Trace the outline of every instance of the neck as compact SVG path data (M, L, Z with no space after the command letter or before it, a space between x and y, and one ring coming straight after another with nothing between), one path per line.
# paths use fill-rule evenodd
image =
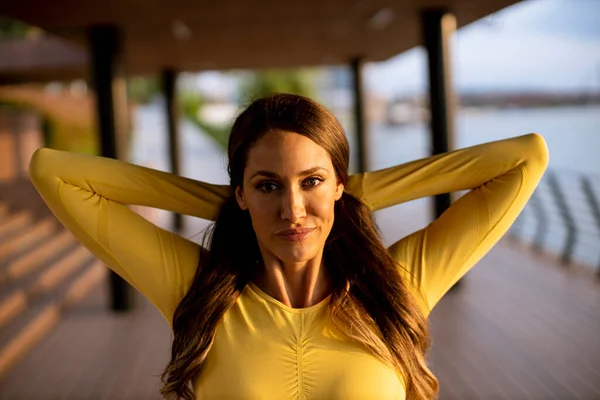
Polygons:
M277 258L272 254L261 251L263 258L263 267L256 278L255 284L261 288L264 292L287 306L295 308L302 308L309 307L320 302L330 294L331 288L329 277L323 264L322 253L310 260L304 262L296 263L285 262Z

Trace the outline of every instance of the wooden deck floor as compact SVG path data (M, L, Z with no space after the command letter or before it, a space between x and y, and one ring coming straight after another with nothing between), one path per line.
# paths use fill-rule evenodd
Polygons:
M431 317L433 344L430 359L440 381L441 399L600 399L600 284L588 274L570 271L509 246L504 242L491 251L478 266L467 275L459 289L449 293L435 309Z
M576 273L527 253L504 241L497 245L462 282L460 287L450 292L438 305L431 316L433 343L429 358L441 384L440 399L600 399L600 283L588 274ZM34 351L8 373L0 384L0 399L11 400L48 399L98 400L103 399L158 399L159 375L169 356L170 333L167 325L153 308L143 301L135 311L127 315L114 315L105 311L105 296L103 291L97 291L82 304L73 309L52 333L40 343Z

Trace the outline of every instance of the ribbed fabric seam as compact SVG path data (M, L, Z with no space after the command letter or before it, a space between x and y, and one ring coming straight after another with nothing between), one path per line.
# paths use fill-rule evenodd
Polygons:
M298 400L304 400L305 398L303 376L303 365L302 361L303 357L304 329L304 317L302 314L300 317L300 330L296 345L297 357L297 374Z

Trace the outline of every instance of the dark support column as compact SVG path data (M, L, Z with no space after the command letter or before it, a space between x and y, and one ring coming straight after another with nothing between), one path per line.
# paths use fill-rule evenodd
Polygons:
M171 172L177 175L180 175L180 160L178 123L178 109L176 85L177 79L177 72L172 69L164 69L162 75L163 90L165 99L167 123L169 152ZM174 214L173 219L173 227L174 231L179 232L183 229L183 219L181 214Z
M366 142L366 130L364 104L364 94L362 76L362 71L363 63L362 59L357 57L351 61L352 77L354 93L354 111L357 146L358 172L367 172L368 164L367 154L368 146Z
M454 134L453 103L453 96L451 76L450 72L449 45L450 38L456 28L454 16L446 10L424 10L421 15L423 40L428 56L429 95L431 115L431 131L432 155L443 153L452 149L452 142ZM451 193L434 196L434 218L438 218L451 204ZM461 280L453 286L453 289L459 287Z
M100 143L100 156L117 159L117 146L114 93L113 82L119 71L121 54L121 38L118 29L113 26L96 26L89 29L88 36L91 53L91 67L92 81L96 95L97 119ZM132 298L129 285L115 273L111 271L110 279L111 297L111 306L114 311L128 311L132 305Z
M429 93L431 116L431 133L432 155L443 153L452 149L452 143L454 127L453 110L453 98L452 85L450 73L449 42L451 35L455 30L455 23L454 16L445 10L424 10L422 14L422 30L424 42L428 56ZM449 193L435 196L434 218L438 217L451 205L451 197Z

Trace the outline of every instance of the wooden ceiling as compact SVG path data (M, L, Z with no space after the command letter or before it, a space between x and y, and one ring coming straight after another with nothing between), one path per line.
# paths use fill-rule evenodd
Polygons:
M424 9L442 7L448 8L456 15L458 28L517 2L518 0L360 0L246 0L195 1L183 0L160 1L156 0L11 0L2 3L0 13L41 28L53 34L79 44L85 49L87 27L100 24L115 24L123 29L125 67L127 74L148 74L167 67L190 71L214 69L289 67L341 64L356 56L362 56L368 61L381 61L421 44L420 13Z

